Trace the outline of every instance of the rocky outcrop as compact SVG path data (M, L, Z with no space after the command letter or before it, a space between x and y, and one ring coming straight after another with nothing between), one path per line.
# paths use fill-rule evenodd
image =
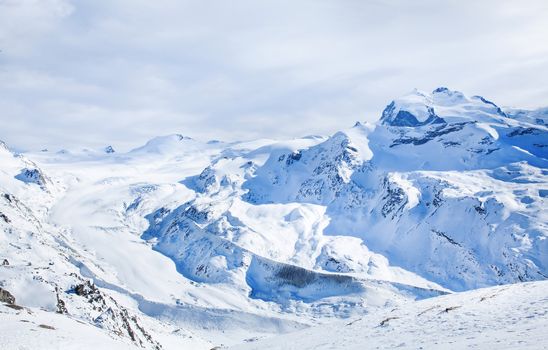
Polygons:
M16 300L14 296L8 291L0 287L0 302L7 303L5 304L15 305Z
M69 292L86 299L87 301L95 311L101 313L93 321L97 326L108 330L122 337L126 337L139 346L145 348L161 349L161 346L141 324L137 316L131 314L129 310L122 306L113 298L105 294L92 283L88 280L81 283L74 285Z
M37 168L23 168L19 174L15 176L15 178L26 183L37 184L43 190L48 191L48 185L51 181L47 178L41 170Z

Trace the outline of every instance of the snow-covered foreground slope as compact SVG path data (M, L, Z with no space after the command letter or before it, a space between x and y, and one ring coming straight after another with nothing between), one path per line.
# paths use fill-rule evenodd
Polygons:
M1 324L0 343L3 349L98 349L139 349L129 341L124 342L121 338L113 337L95 326L54 313L43 311L38 309L32 310L28 309L16 310L0 304L0 320Z
M351 320L409 306L411 301L487 286L546 279L548 274L548 131L545 111L503 110L487 100L440 88L430 94L416 91L389 104L376 124L359 124L328 137L313 136L283 141L263 139L249 142L200 142L178 134L154 138L144 145L121 155L112 149L14 154L2 143L0 153L0 287L10 305L22 306L34 315L25 332L46 319L63 335L67 325L74 321L84 327L94 327L114 341L146 348L179 348L204 349L293 332L343 319ZM26 311L2 308L0 316L10 328Z
M546 338L548 331L548 281L524 283L493 287L438 297L402 305L396 308L378 311L356 319L341 321L325 326L319 326L282 336L251 342L233 347L235 349L297 349L301 350L312 349L457 349L471 348L488 349L545 349L548 345Z

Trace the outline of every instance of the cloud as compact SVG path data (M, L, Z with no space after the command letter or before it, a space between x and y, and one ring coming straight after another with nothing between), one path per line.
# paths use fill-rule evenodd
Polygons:
M39 40L43 40L46 33L53 31L56 25L60 24L61 20L72 13L73 8L68 2L61 0L2 0L0 3L0 42L5 48L9 48L10 55L21 58L27 54L31 54L33 44Z
M258 137L293 137L305 134L329 134L358 120L376 120L385 105L392 99L416 87L426 90L444 85L472 94L481 94L500 104L533 108L548 104L548 46L545 39L548 35L548 3L542 0L517 4L513 1L404 1L268 0L259 2L250 0L223 1L127 0L98 1L94 0L0 0L0 138L19 148L99 147L108 143L125 150L155 135L177 132L204 139L248 139Z

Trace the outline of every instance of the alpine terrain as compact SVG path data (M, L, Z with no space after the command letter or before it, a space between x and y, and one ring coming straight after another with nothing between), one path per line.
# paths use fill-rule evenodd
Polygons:
M548 176L548 109L528 110L504 108L480 96L470 96L441 87L430 94L416 90L389 103L376 123L359 122L328 137L312 136L288 140L262 139L242 142L200 141L178 134L157 137L128 152L120 153L113 148L16 153L2 142L0 146L0 348L157 349L204 349L232 347L239 349L453 348L457 347L548 348Z

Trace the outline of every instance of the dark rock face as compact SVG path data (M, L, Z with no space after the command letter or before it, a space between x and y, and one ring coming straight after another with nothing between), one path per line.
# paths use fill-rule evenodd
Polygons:
M400 110L394 118L390 123L390 125L395 126L416 126L420 124L420 123L416 118L414 115L409 112Z
M141 324L138 318L134 315L130 314L126 308L120 305L111 297L102 293L91 281L85 281L74 286L68 291L84 298L91 304L94 310L101 312L99 316L94 319L95 324L99 327L107 329L120 336L128 337L132 342L141 347L151 347L158 350L162 348L160 344L152 338L152 337Z
M355 270L350 267L344 262L340 261L333 257L330 256L325 258L319 259L317 259L317 263L320 263L324 270L332 272L347 273L351 272L355 272Z
M176 136L179 141L188 140L192 140L192 138L190 137L179 134L174 135Z
M197 223L203 224L207 223L211 218L212 220L212 213L206 210L202 210L193 205L189 205L184 211L182 214L184 217L192 220Z
M4 221L6 223L11 223L11 221L4 213L0 212L0 219Z
M74 287L74 293L80 296L87 296L89 295L96 290L96 287L93 285L88 281L84 282L86 283L79 284Z
M447 92L450 90L446 87L439 87L432 91L434 92L432 92L433 94Z
M530 128L517 128L515 129L511 132L506 135L509 137L513 137L527 135L538 135L542 133L543 132L539 129L535 128L528 127Z
M15 305L15 301L16 301L15 297L9 292L6 290L2 288L0 288L0 302L2 302L6 303L10 305Z
M499 107L494 103L488 100L481 96L474 96L474 98L476 98L480 100L486 104L493 106L496 110L498 114L504 117L508 117L508 116L505 112L504 113L500 107Z
M73 292L78 295L86 298L89 302L93 304L97 303L96 308L106 305L103 297L101 293L94 284L89 281L85 281L84 283L77 285L73 287Z
M60 314L67 314L68 312L65 302L61 299L60 298L58 294L57 296L57 308L56 312Z
M115 152L115 151L113 147L109 145L110 146L105 147L104 152L108 154L116 153Z
M26 183L33 183L39 185L43 190L47 190L47 183L48 181L45 176L39 169L35 168L36 169L32 169L24 168L26 169L22 169L21 173L15 176L15 178Z
M393 100L385 109L382 114L381 120L384 125L387 125L401 127L413 127L426 125L433 124L441 124L445 123L445 120L437 115L432 107L427 107L428 113L428 118L422 122L417 119L415 115L405 110L399 110L395 116L394 115L396 107L395 103Z
M195 181L196 189L202 193L208 192L207 191L211 188L213 188L218 181L214 169L210 166L208 166L202 171Z
M55 330L55 327L48 325L44 324L41 324L37 326L44 329Z
M295 162L300 160L302 156L302 153L299 151L297 151L292 153L287 156L286 164L289 165L290 165Z
M10 203L12 203L16 201L15 197L11 194L7 193L4 193L2 196L4 199Z
M387 217L391 214L393 220L399 211L400 213L408 202L407 194L406 196L405 191L396 185L390 182L388 178L384 178L383 186L386 190L386 194L382 199L384 204L381 210L382 217Z
M460 131L469 123L467 122L458 122L460 123L443 124L425 132L423 137L403 137L394 140L393 144L390 145L391 148L402 144L406 144L421 145L433 140L441 136L455 132ZM446 146L453 146L456 144L449 144Z
M446 121L436 115L435 114L432 108L428 108L429 116L424 122L419 122L415 116L409 112L400 110L394 118L390 124L390 125L395 126L403 126L409 127L420 126L430 124L440 124Z

